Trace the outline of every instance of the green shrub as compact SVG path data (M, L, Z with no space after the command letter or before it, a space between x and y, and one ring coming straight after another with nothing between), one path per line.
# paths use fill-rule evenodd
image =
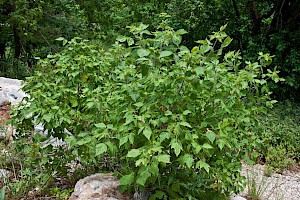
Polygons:
M134 26L129 27L134 37L121 36L108 51L101 50L86 41L76 37L69 42L59 37L65 46L65 50L40 61L38 70L33 77L27 79L27 84L23 89L32 97L26 101L31 104L16 111L13 118L19 131L26 137L33 138L29 131L34 123L42 123L49 132L46 138L32 139L31 146L48 138L52 135L62 138L71 145L68 149L59 148L57 152L61 163L55 171L63 169L66 163L78 157L84 166L97 166L99 171L111 171L120 176L121 190L129 190L138 188L151 192L151 199L195 199L224 198L231 192L237 193L242 189L244 178L239 173L241 166L240 159L251 157L252 147L256 145L256 138L248 128L253 124L252 117L265 110L266 105L271 106L275 101L268 100L270 93L266 84L268 79L279 81L276 71L263 74L263 67L271 63L270 55L259 54L259 63L243 62L239 52L230 51L224 54L225 49L233 40L223 32L225 26L206 39L197 41L200 45L190 49L180 45L184 30L175 31L163 22L155 32L149 32L146 25ZM42 150L43 158L37 161L49 168L58 163L53 161L57 156L47 157L47 150L53 154L53 148Z

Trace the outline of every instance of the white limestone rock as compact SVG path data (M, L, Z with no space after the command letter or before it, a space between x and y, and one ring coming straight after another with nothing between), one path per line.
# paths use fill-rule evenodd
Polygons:
M14 105L20 102L26 95L21 89L22 87L22 82L21 80L13 79L2 77L0 77L0 103L3 102L9 102Z

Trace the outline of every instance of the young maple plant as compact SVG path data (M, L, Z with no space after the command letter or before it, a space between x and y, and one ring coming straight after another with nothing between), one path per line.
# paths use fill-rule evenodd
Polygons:
M271 63L272 57L267 54L259 53L258 62L244 62L239 52L224 50L233 40L224 32L225 26L204 40L197 41L198 45L191 49L181 45L182 35L187 33L183 30L174 30L163 21L155 32L147 31L147 25L131 26L129 28L134 37L120 36L114 45L106 51L100 50L90 42L75 38L69 42L59 37L67 48L61 52L39 61L40 69L28 80L24 89L30 96L30 106L18 111L17 120L20 128L25 129L23 125L29 121L43 124L48 131L46 138L52 135L62 138L70 144L72 158L77 156L84 165L100 165L104 159L110 160L106 167L120 177L121 190L138 189L148 191L151 199L208 199L225 198L229 193L242 191L244 178L240 175L241 159L248 159L256 142L256 138L251 132L252 116L264 111L267 106L271 106L275 101L270 100L267 80L281 81L276 72L262 69ZM23 117L31 112L31 118Z

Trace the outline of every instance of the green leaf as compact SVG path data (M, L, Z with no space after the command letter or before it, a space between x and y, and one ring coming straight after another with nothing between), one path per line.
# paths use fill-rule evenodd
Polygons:
M203 148L208 149L213 149L213 148L210 144L206 143L205 142L202 146Z
M136 101L139 96L139 94L137 93L132 93L128 95L132 98L132 100L136 102Z
M62 41L66 39L62 37L57 38L54 40L58 41Z
M111 141L107 141L106 144L108 148L109 152L109 153L114 154L120 149L113 143Z
M138 183L140 185L144 186L148 178L151 177L151 173L149 171L148 167L143 167L141 168L140 169L140 173L136 181L136 183Z
M63 47L67 42L67 40L65 38L61 37L54 39L57 41L63 41Z
M209 130L206 134L206 136L209 140L212 144L215 140L216 136L216 134L214 132L210 131Z
M164 116L160 118L160 120L163 124L164 123L168 122L169 118L165 116Z
M186 127L192 128L192 126L187 122L180 122L179 124Z
M217 53L217 55L222 55L223 50L224 49L220 48Z
M200 123L200 128L206 128L208 124L207 122L203 121Z
M171 51L163 51L161 52L159 57L161 58L169 56L173 54Z
M126 37L124 36L118 36L116 40L120 42L125 42L126 41Z
M161 133L159 137L160 137L160 142L164 142L163 141L170 138L171 134L167 132L163 132L165 133Z
M165 196L166 198L166 193L162 191L156 191L154 195L150 195L152 196L148 199L150 200L163 199Z
M130 46L134 44L134 40L133 39L128 37L127 40L128 46Z
M224 31L226 29L227 25L226 23L225 25L224 25L220 27L220 31Z
M65 46L66 45L68 41L67 40L63 40L63 46Z
M109 136L108 130L106 129L100 130L102 129L97 129L93 132L95 133L93 134L95 138L97 138L99 141L101 139Z
M221 48L227 47L232 41L234 39L232 39L228 36L223 42L221 46Z
M189 154L186 154L182 156L179 158L188 168L191 168L194 162L193 156Z
M245 117L240 120L247 123L250 123L250 118L249 117Z
M152 132L150 128L146 128L143 130L143 134L149 141L152 134Z
M138 56L141 57L145 57L149 55L150 53L150 51L145 49L138 49L137 52Z
M71 106L73 107L77 107L78 105L78 103L76 99L72 99L71 102Z
M49 123L51 120L53 116L51 113L47 113L49 114L45 114L43 117L44 120Z
M135 135L134 133L130 133L129 136L129 140L132 145L134 143Z
M200 146L197 142L194 141L193 140L192 145L195 150L193 150L197 153L199 153L202 148L201 145Z
M80 146L81 145L87 144L87 143L91 142L92 138L90 137L87 137L83 138L79 140L78 140L76 144Z
M134 116L132 114L128 114L126 117L126 121L124 125L127 125L134 121Z
M100 143L96 145L96 156L102 155L103 153L107 152L107 145L104 143Z
M86 104L87 108L91 108L96 104L93 102L89 102Z
M157 156L158 162L169 163L170 163L170 155L164 154L163 155L159 155Z
M128 141L129 137L127 136L120 138L119 143L119 147L120 147Z
M136 59L136 61L148 61L150 59L143 57L141 58Z
M200 162L199 160L196 164L196 168L201 168L199 169L204 168L208 174L209 173L209 169L211 167L206 163L200 160Z
M185 110L183 113L183 115L187 115L191 113L193 113L189 110Z
M171 143L171 148L174 149L174 152L177 157L178 157L180 153L182 150L182 145L178 142L176 140L172 140Z
M134 180L135 174L134 172L133 172L129 174L121 177L120 180L120 185L130 185L132 184Z
M71 147L75 145L76 143L76 137L72 136L74 135L69 135L65 138L65 142L67 142Z
M53 106L52 109L54 110L58 110L59 108L59 106Z
M140 158L142 159L138 159L135 163L136 168L137 167L141 165L145 165L144 166L148 164L149 162L149 160L145 158Z
M224 147L226 143L227 142L223 139L218 139L217 142L218 147L222 150Z
M126 157L134 157L132 158L139 156L141 153L139 149L131 149L128 153Z
M89 135L88 134L87 132L81 132L76 136L79 137L83 138Z
M165 112L165 116L169 116L173 114L172 113L170 110L168 110Z
M179 46L182 40L182 37L179 35L174 35L172 38L173 43L178 46Z
M143 106L144 104L141 102L136 102L138 103L133 104L138 107L138 108Z
M195 70L196 73L199 77L199 75L203 75L205 71L205 68L203 67L197 67Z
M106 128L106 125L103 123L99 123L94 125L98 128Z
M181 35L188 33L188 32L183 29L180 29L176 31L176 34Z

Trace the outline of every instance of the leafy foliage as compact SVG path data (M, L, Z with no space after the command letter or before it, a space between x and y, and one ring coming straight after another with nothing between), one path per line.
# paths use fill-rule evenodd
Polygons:
M98 166L100 170L114 171L119 177L123 190L129 190L133 187L148 190L152 193L151 199L183 198L198 199L208 194L207 198L225 197L231 192L240 192L244 178L240 176L241 158L247 159L252 153L252 148L257 142L249 129L253 123L252 117L274 103L269 100L270 91L267 86L267 78L277 82L281 80L275 71L263 72L263 68L271 62L272 58L267 54L259 54L259 62L243 62L239 52L231 51L224 53L232 39L224 33L225 26L206 39L197 41L199 45L190 49L181 45L182 35L187 33L183 29L175 31L163 21L155 32L150 32L144 24L128 27L134 37L120 36L112 47L105 51L80 38L75 38L69 41L63 38L58 38L65 46L64 50L39 61L39 69L33 77L27 79L27 83L24 89L31 97L26 100L30 105L16 111L13 118L19 131L26 137L33 139L29 144L35 146L51 136L62 138L69 143L70 149L57 149L61 164L58 169L63 173L65 164L78 157L83 165L91 165ZM42 123L48 131L48 135L34 140L33 136L28 132L34 123ZM43 157L43 165L51 170L57 157ZM55 150L51 147L42 150L46 155ZM34 160L38 164L42 160Z

